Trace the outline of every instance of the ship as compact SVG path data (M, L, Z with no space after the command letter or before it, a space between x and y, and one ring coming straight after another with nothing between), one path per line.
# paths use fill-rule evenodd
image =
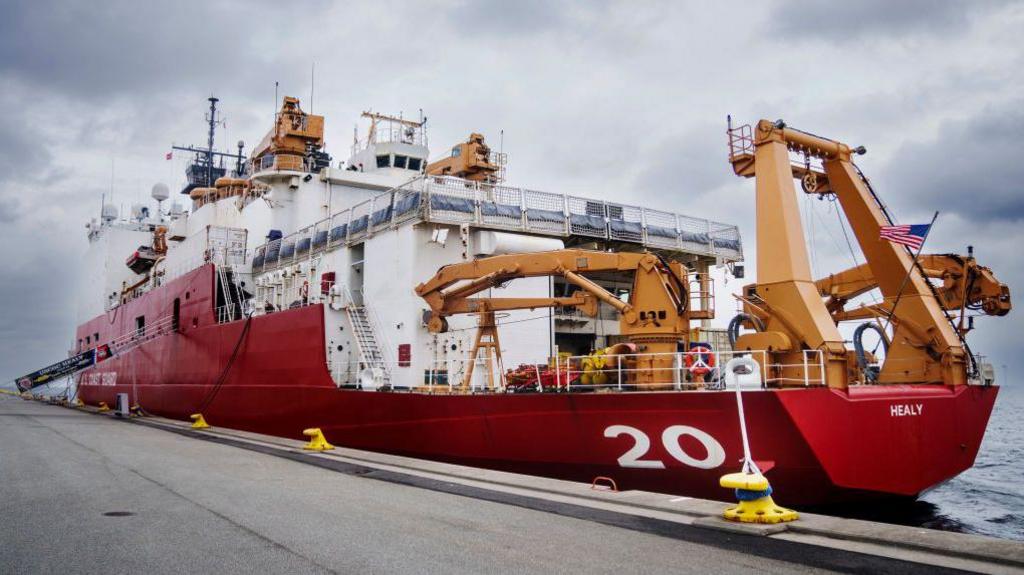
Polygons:
M965 341L977 315L1004 316L1010 309L1010 290L969 254L920 254L880 234L895 222L853 158L865 150L797 130L778 120L727 128L726 168L755 181L757 278L735 295L738 311L725 328L715 328L715 274L744 279L744 250L737 226L672 211L670 206L636 206L609 198L583 197L514 186L507 179L505 154L476 132L430 161L425 118L363 112L364 133L355 132L348 160L337 161L326 151L324 117L305 112L297 98L285 97L265 138L248 152L214 150L218 99L210 98L207 147L174 147L190 158L181 197L164 210L170 189L154 185L156 207L136 205L125 215L109 204L89 224L78 326L69 358L17 380L24 391L59 377L74 377L76 395L88 405L129 405L139 412L291 438L318 427L331 443L345 447L588 483L721 500L733 497L718 481L745 457L736 394L742 398L751 454L782 504L808 506L915 498L973 466L999 389L990 364ZM863 254L864 264L820 278L812 278L797 200L798 193L836 200ZM673 190L660 200L686 203L687 190ZM884 356L864 342L869 331L884 345ZM857 324L850 342L839 328Z

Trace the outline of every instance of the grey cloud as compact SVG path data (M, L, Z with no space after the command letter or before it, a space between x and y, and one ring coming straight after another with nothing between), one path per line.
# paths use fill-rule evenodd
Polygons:
M796 39L808 36L831 40L845 41L872 36L907 36L920 33L953 32L970 24L972 13L996 7L1003 2L965 2L957 0L861 0L854 2L833 2L802 0L788 0L779 4L769 18L778 32L791 35Z
M0 186L17 179L30 178L49 166L52 159L46 144L46 138L40 135L25 114L9 112L18 108L9 96L0 95L0 101L8 112L0 114ZM4 187L0 187L0 196L6 195Z
M488 0L484 1L469 1L451 10L454 27L458 30L472 35L497 34L531 35L559 28L566 18L566 4L555 2L546 2L542 0L528 0L513 2L502 0Z
M47 1L15 0L4 3L4 15L0 20L0 73L23 81L31 85L75 94L76 98L88 98L128 92L175 90L174 79L184 77L203 83L215 83L268 39L248 25L252 21L284 21L281 9L269 2L257 2L235 5L225 2L170 2L141 5L133 1L52 3Z
M0 222L5 223L10 223L16 220L19 214L18 205L16 201L11 199L4 199L0 198Z
M992 220L1019 220L1024 218L1024 162L1020 161L1019 140L1024 131L1024 100L1017 99L1000 106L989 106L968 119L943 123L934 140L909 143L897 150L883 174L892 191L887 194L888 200L905 210L928 212L933 208L961 215L967 219L982 222Z
M666 137L642 150L634 160L639 163L640 168L633 184L636 191L645 197L662 203L685 202L689 204L702 195L711 193L725 186L736 183L737 179L727 161L724 117L721 124L702 123Z

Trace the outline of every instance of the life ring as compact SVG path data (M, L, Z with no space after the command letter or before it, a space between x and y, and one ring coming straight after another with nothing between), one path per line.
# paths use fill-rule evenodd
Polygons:
M701 376L705 375L711 371L715 365L715 357L711 347L703 344L699 344L692 347L685 357L685 365L691 374Z
M299 291L300 298L307 301L309 292L309 281L304 281Z

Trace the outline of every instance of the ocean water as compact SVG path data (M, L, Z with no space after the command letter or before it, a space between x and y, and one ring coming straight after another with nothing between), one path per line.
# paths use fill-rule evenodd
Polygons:
M900 524L983 535L1024 541L1024 456L1024 387L1011 385L1001 388L980 450L974 466L959 476L925 494L917 502L849 513L835 513L841 515Z
M1024 387L1011 384L1001 388L984 440L973 468L923 496L918 504L930 512L923 515L919 524L928 527L966 532L1024 541L1024 485L1021 481L1024 474L1024 420L1021 416L1024 411Z

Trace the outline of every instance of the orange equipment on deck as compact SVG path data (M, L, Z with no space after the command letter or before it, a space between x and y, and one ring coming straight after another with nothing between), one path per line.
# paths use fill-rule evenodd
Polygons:
M467 180L491 183L499 183L503 178L503 170L505 155L501 153L492 152L489 146L485 143L484 136L478 133L472 133L466 141L453 147L450 156L428 164L425 171L429 175L446 175L462 178Z
M880 227L893 224L869 183L851 159L865 150L787 127L782 121L761 120L756 126L729 127L730 160L737 175L756 179L757 257L757 283L744 287L744 324L760 323L764 330L740 336L734 345L737 350L764 350L772 365L779 365L778 381L804 384L805 380L797 374L808 350L823 354L825 384L836 389L849 386L848 367L854 363L836 324L849 319L885 318L894 326L886 360L874 380L880 383L925 383L964 384L976 370L963 338L965 310L978 308L991 315L1005 315L1010 309L1009 290L969 256L925 256L915 265L911 253L905 247L880 238ZM836 196L866 259L866 264L817 281L812 280L793 179L799 179L805 193ZM879 287L884 301L848 311L843 308L848 299ZM962 316L958 327L946 311L959 307ZM945 284L936 290L927 278L942 278ZM791 162L791 153L802 157L803 162ZM812 167L812 159L822 167Z
M252 174L267 169L302 172L307 170L305 159L324 145L324 116L308 114L301 109L299 99L285 96L281 108L276 117L275 125L264 137L254 150L251 157L253 165Z
M435 334L447 331L446 316L477 312L481 319L476 342L470 354L471 366L480 347L497 347L494 311L551 307L575 307L592 317L597 315L599 301L608 304L620 313L620 333L637 346L636 383L670 386L674 379L673 367L674 355L680 342L688 346L691 320L713 318L714 304L706 294L692 299L688 292L687 270L683 264L649 253L613 253L571 249L544 252L501 255L443 266L430 280L417 286L416 291L431 307L428 329ZM516 278L561 276L581 289L570 296L526 298L470 297ZM628 303L583 275L605 271L634 272L633 285ZM690 309L690 301L701 301L705 309ZM462 386L470 385L467 377Z

